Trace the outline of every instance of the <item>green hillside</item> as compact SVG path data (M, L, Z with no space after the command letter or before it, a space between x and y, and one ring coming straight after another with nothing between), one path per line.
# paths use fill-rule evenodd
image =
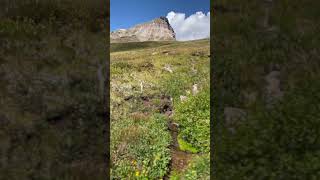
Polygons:
M106 73L105 61L107 45L104 40L108 33L104 29L107 19L104 9L100 8L105 5L96 0L92 1L77 0L73 1L47 0L39 0L17 1L1 1L0 24L0 92L1 96L0 105L0 180L24 180L35 179L50 180L57 179L62 180L79 179L106 179L106 169L105 156L106 137L103 133L106 129L103 95L99 85L104 79L98 79L97 72Z
M189 42L146 42L111 44L111 134L111 158L112 162L111 173L113 179L121 179L125 178L132 179L157 179L162 178L169 179L209 179L209 147L210 143L209 128L209 103L210 99L209 92L209 40L204 40ZM197 92L193 91L193 86L197 86ZM185 100L181 100L180 96L185 96Z
M272 7L268 10L268 4L263 1L247 1L231 0L229 1L215 1L212 6L214 10L212 22L213 42L212 46L215 59L213 66L214 77L213 81L214 91L213 95L214 107L214 138L215 144L213 164L214 173L213 177L220 180L227 179L320 179L319 166L320 162L319 153L320 142L318 138L320 134L319 107L319 93L320 85L318 81L320 74L319 48L320 42L319 30L320 10L320 2L308 0L273 1Z

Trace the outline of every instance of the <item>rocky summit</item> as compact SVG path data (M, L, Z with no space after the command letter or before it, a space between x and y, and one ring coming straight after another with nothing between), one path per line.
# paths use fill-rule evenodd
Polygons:
M128 42L132 42L153 41L171 41L175 40L175 33L168 20L166 17L160 17L148 22L141 24L139 24L131 28L127 29L121 29L110 33L110 37L111 43Z

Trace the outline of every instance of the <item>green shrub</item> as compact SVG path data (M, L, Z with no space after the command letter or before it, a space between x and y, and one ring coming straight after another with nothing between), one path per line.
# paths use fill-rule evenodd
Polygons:
M299 82L299 87L294 88L286 94L283 100L272 109L268 109L263 105L259 105L256 110L251 112L246 122L237 128L235 134L231 134L226 131L221 131L216 128L218 146L216 146L215 167L216 175L217 179L233 179L237 177L246 177L246 179L255 179L259 178L268 179L317 179L320 175L317 170L320 166L319 150L320 142L318 138L320 134L319 131L320 127L319 102L320 94L318 90L320 85L315 79L309 77Z
M181 138L181 134L179 134L177 140L178 140L179 148L183 151L187 151L193 153L197 153L198 151L198 149L197 149L187 142Z
M210 149L210 96L209 89L207 88L195 96L190 96L186 101L178 103L175 107L175 114L174 118L181 126L179 133L180 142L186 142L179 146L185 147L184 144L189 144L193 146L193 148L189 147L188 149L193 149L194 152L195 148L201 152L208 152Z
M209 180L210 178L210 153L208 153L194 158L190 163L188 167L183 171L179 173L175 172L170 176L170 180L196 180L194 179L201 180Z
M184 94L186 89L192 84L190 83L189 83L187 78L182 78L181 74L177 75L170 75L169 77L165 77L167 78L165 82L164 80L162 83L163 89L165 89L166 93L176 99L178 99L179 95Z
M143 179L149 178L154 179L162 177L165 175L168 169L168 164L170 160L170 153L168 147L172 138L167 130L167 122L164 116L157 114L152 117L147 119L123 120L117 122L112 126L111 137L111 144L112 158L120 158L113 160L112 177L117 178L126 178ZM121 150L121 146L125 146L126 148L125 152L120 152ZM118 154L122 153L122 155Z

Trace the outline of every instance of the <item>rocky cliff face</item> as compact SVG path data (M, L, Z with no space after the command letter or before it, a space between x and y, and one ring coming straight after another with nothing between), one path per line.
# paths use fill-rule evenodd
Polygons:
M130 42L151 41L168 41L175 40L175 33L173 29L170 25L167 18L165 17L160 17L149 22L141 24L139 24L131 28L127 29L121 29L110 33L110 35L111 43L118 42Z

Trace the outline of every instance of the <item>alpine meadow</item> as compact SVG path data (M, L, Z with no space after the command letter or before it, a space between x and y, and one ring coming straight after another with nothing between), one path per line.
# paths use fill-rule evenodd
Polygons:
M140 24L128 29L121 29L111 33L111 63L110 67L111 81L111 171L112 179L192 179L210 179L210 73L210 42L208 38L190 41L176 41L174 30L166 17L160 17L153 20Z

